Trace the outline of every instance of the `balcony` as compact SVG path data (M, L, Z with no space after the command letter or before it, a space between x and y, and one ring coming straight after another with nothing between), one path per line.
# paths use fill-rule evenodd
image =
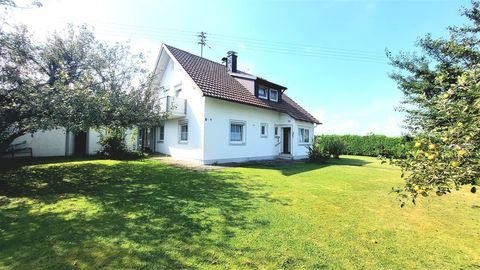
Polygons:
M186 116L186 101L187 100L176 97L171 96L167 96L159 99L160 113L165 114L166 118L169 119L174 119L184 117Z

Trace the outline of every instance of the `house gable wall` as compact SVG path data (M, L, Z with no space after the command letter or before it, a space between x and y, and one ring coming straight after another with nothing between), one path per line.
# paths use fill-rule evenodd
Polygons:
M178 62L167 54L163 56L169 57L168 61L164 61L163 71L163 75L159 82L159 84L169 91L165 93L159 93L163 95L175 96L175 90L179 88L182 89L178 97L186 100L186 116L179 118L166 120L163 124L164 126L164 140L162 143L159 139L158 128L156 131L154 143L155 143L155 152L166 154L176 158L200 162L203 160L204 120L205 101L198 88L186 73ZM180 142L180 133L179 122L188 122L188 143Z

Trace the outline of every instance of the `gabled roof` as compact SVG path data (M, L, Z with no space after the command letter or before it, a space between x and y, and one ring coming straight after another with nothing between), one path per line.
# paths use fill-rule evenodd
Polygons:
M204 96L260 107L286 113L294 119L309 122L320 124L318 120L285 94L283 94L281 102L274 102L258 98L254 95L233 77L229 74L225 65L203 58L177 48L164 44L165 48L171 53L202 91Z

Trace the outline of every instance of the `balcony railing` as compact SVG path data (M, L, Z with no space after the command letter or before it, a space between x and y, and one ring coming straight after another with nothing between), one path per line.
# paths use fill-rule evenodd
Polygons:
M160 111L160 113L166 114L167 118L175 118L182 117L186 115L186 100L181 98L170 96L166 96L159 99Z

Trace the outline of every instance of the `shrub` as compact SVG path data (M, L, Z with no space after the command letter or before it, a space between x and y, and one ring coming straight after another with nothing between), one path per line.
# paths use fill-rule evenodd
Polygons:
M408 152L408 150L412 148L412 138L407 136L401 137L390 137L383 135L370 134L365 136L353 135L322 135L316 137L316 141L326 145L328 149L332 148L330 152L335 158L336 153L350 155L371 156L376 157L381 156L389 158L405 158ZM343 150L342 147L339 142L343 143Z
M322 138L318 140L318 144L322 145L326 150L328 154L334 158L339 159L340 155L344 154L345 148L345 143L340 138L334 137L329 137L327 138Z
M330 155L328 151L323 145L316 143L314 143L311 147L310 145L308 149L309 151L309 161L312 162L319 163L323 163L327 161L329 159Z
M138 159L143 158L146 156L144 153L136 151L129 151L126 146L125 141L125 132L123 129L115 130L109 130L111 129L105 131L105 134L101 134L101 137L99 142L102 147L100 151L100 154L107 157L115 159Z
M124 140L124 136L121 132L117 131L107 131L105 135L102 135L100 140L99 142L102 147L100 153L103 155L111 157L119 157L123 155L123 154L127 152L127 149Z

